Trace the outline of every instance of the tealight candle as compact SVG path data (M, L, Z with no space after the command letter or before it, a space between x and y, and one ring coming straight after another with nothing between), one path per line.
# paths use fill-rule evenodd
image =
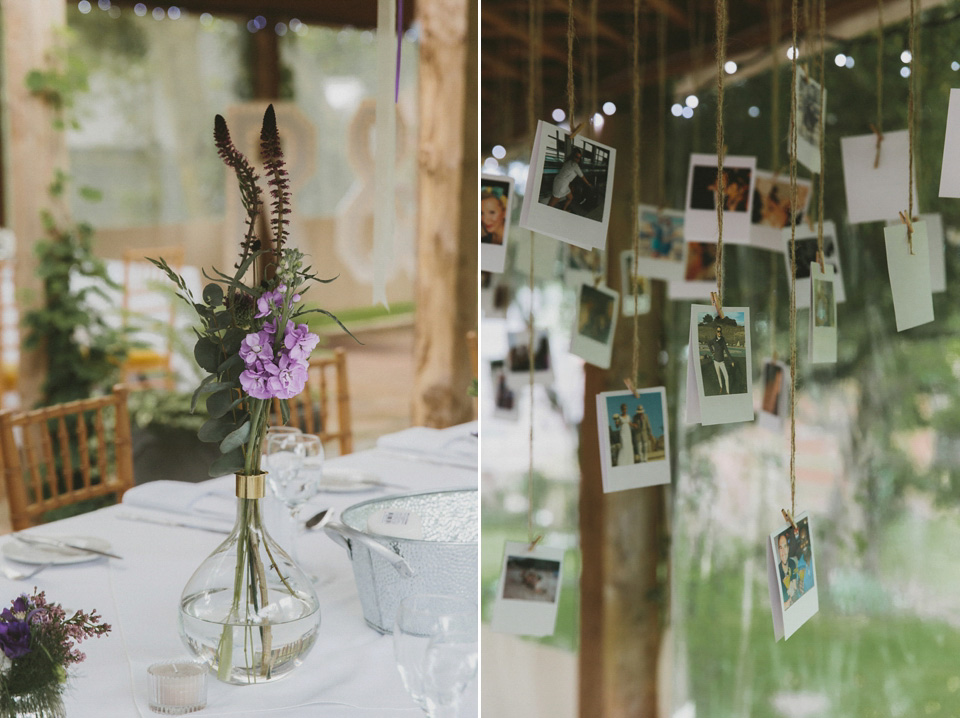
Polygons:
M206 706L206 666L196 662L185 660L181 661L170 661L153 664L148 669L150 680L149 708L154 712L170 715L180 715L200 710Z

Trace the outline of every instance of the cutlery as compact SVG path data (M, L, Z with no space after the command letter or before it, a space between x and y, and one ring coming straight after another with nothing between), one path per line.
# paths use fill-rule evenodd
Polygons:
M24 543L41 546L46 546L58 548L66 548L118 559L122 559L121 556L105 551L61 540L44 537L35 536L28 537L21 534L14 534L14 538Z
M327 515L330 509L324 509L308 519L305 523L306 529L311 529L321 523Z
M44 563L28 571L20 571L4 564L0 564L0 571L10 580L22 580L30 578L52 565L52 563Z
M230 533L230 528L213 526L190 522L167 520L124 513L120 513L116 516L121 519L167 526L190 528L225 535Z

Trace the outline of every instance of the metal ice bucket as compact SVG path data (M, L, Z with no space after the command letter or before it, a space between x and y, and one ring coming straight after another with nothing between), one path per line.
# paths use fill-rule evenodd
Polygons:
M330 537L346 548L351 558L356 582L365 620L372 627L384 633L391 632L399 603L405 596L422 593L456 595L476 602L478 593L478 509L476 489L416 493L371 500L353 505L341 513L341 523L329 523L323 527ZM385 536L367 532L368 517L382 509L409 511L420 515L424 537L418 540Z

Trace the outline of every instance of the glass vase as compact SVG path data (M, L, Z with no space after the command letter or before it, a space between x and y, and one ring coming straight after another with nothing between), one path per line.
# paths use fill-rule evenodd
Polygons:
M179 610L181 636L190 651L208 664L219 680L233 684L265 683L280 679L300 665L315 643L320 620L319 602L311 582L288 554L270 536L263 526L260 501L263 495L263 474L237 477L238 497L237 520L229 536L197 569L186 585L181 596Z
M10 694L8 704L8 711L0 711L1 718L66 718L66 711L62 701L62 694L58 692L46 691L41 693Z

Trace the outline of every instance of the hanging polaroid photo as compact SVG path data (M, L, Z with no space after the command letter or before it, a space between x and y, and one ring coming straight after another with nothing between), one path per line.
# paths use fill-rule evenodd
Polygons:
M573 138L563 128L539 121L531 159L529 175L521 213L520 225L529 229L587 249L594 248L601 249L605 246L611 206L616 151L612 148L579 135Z
M777 432L782 431L789 408L789 398L790 382L789 367L784 362L766 359L763 364L762 376L763 382L763 391L760 408L758 415L758 422L761 427Z
M752 218L750 244L758 248L776 252L782 251L781 238L781 229L790 227L791 190L789 176L785 175L776 176L770 172L758 169L756 173ZM809 180L797 179L797 226L806 218L812 192L812 184Z
M639 397L628 391L605 392L597 395L597 410L603 489L604 493L669 483L671 478L666 396L664 387L638 390Z
M528 544L519 542L506 542L505 546L501 573L492 613L491 629L498 632L535 636L545 636L554 634L560 592L564 551L560 548L554 548L538 545L531 551Z
M687 390L687 422L707 425L751 421L754 417L752 393L752 363L750 347L749 308L739 307L723 308L723 318L718 318L712 305L691 305L691 322Z
M503 271L506 255L509 227L512 214L513 179L506 176L482 174L480 188L480 266L481 270L499 273Z
M558 242L553 238L538 234L516 226L511 229L510 268L526 278L529 274L531 258L533 252L533 269L535 278L539 280L552 281L556 278L557 266L562 248L568 246Z
M548 331L544 330L535 330L534 348L532 353L529 344L529 336L526 330L508 332L508 353L506 364L509 380L513 387L527 383L530 370L530 362L533 361L534 377L535 383L551 383L553 374Z
M688 240L717 243L718 238L717 198L719 190L716 155L692 154L690 160L684 227L684 233ZM750 244L750 235L755 175L756 157L728 156L724 160L723 177L724 241L733 244Z
M684 213L676 210L661 209L648 205L639 205L637 217L638 246L639 258L637 264L637 273L643 276L670 281L683 279L686 266L686 243L684 239Z
M960 166L955 159L960 156L960 89L954 88L950 90L945 131L945 139L939 191L939 197L946 198L960 198Z
M633 250L625 250L620 253L621 275L621 286L623 290L623 300L621 304L622 316L631 317L635 314L642 315L649 313L652 305L651 283L649 278L642 276L636 276L633 271ZM636 300L634 295L636 290Z
M823 106L821 102L821 85L810 77L804 69L798 66L796 79L797 111L796 119L797 135L797 160L814 173L820 173L820 137L822 125L822 120L825 110L826 90L823 91Z
M812 363L837 363L837 312L834 285L835 276L831 265L824 263L825 272L821 270L819 263L815 261L810 264L811 304L809 336L809 357Z
M518 400L517 394L519 390L509 382L504 360L495 360L490 362L490 373L493 384L493 390L494 406L493 415L497 417L517 421L519 417Z
M770 534L767 545L768 580L775 636L776 640L788 639L808 620L819 611L818 590L814 568L814 550L808 515L804 512L795 518L796 530L788 524Z
M926 224L931 272L931 289L934 294L946 291L945 254L944 241L944 232L941 214L924 214L919 216Z
M907 228L905 224L895 224L885 227L884 231L887 261L893 298L897 332L934 321L929 258L929 250L925 221L913 222L912 245L912 254L907 238Z
M481 306L484 316L489 318L506 316L506 312L512 297L512 291L507 275L481 271L480 283L481 287Z
M716 243L692 241L687 241L687 260L683 279L679 281L669 281L668 286L668 298L672 300L691 299L709 299L711 291L716 290L716 257L717 247Z
M854 224L876 221L890 221L898 219L898 213L908 207L909 191L908 171L909 165L909 138L908 131L884 132L878 156L876 134L872 134L841 138L841 150L849 223ZM916 180L914 176L913 206L918 208Z
M605 276L605 252L594 249L585 249L564 243L561 252L561 258L564 282L567 286L574 287L587 283L592 284L597 276Z
M595 286L591 284L582 284L578 293L577 315L570 352L581 357L589 363L604 369L609 368L611 360L613 339L616 325L618 304L620 298L618 293L604 286Z
M816 261L817 247L817 227L811 228L807 222L796 227L795 239L796 251L796 305L799 310L810 307L810 264ZM835 226L832 221L825 221L823 233L824 263L833 267L834 273L834 290L837 303L845 302L845 293ZM791 229L788 227L781 232L781 250L784 255L787 280L789 284L791 265L790 242Z

